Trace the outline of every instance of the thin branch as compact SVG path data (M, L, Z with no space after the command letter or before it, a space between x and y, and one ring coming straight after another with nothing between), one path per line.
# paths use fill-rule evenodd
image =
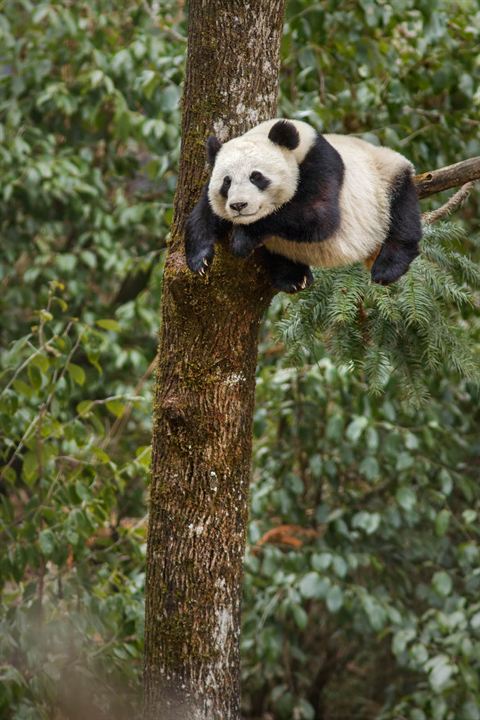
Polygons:
M422 215L422 219L425 224L432 224L450 215L463 205L475 184L475 181L470 181L462 186L444 205L430 212L425 213Z
M467 183L480 179L480 157L474 157L440 169L431 171L415 176L414 181L416 185L419 198L424 198L450 188L463 186Z
M146 0L141 0L144 8L148 14L152 22L156 25L159 30L172 39L178 42L185 43L187 42L187 38L182 35L173 28L161 22L157 14L153 8L149 4Z

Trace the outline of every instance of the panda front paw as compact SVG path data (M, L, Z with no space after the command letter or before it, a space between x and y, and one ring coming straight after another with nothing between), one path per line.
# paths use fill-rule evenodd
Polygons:
M249 235L241 228L237 227L234 231L231 244L231 251L236 257L245 258L249 256L257 246L258 244L257 240Z
M186 247L186 259L188 267L193 272L205 276L206 273L213 260L214 254L214 250L213 246L209 246L200 249L190 250Z

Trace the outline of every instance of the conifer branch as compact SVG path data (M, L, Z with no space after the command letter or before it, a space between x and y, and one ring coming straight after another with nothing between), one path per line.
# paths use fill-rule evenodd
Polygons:
M480 157L475 157L454 164L446 167L420 174L414 177L414 180L419 198L424 198L450 188L464 186L466 183L480 179Z
M449 216L463 204L469 196L470 192L476 181L470 181L462 186L445 204L433 211L422 214L422 219L425 224L432 224L437 221Z

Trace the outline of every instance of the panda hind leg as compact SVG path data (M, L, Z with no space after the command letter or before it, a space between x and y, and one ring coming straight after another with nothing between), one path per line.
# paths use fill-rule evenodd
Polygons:
M398 178L392 199L390 211L390 223L387 236L371 269L371 277L374 282L384 285L393 283L406 273L411 263L419 253L419 242L422 236L421 217L417 193L410 172L406 171Z
M262 249L263 260L273 286L276 290L286 292L292 294L304 289L313 283L313 276L309 266L304 264L295 262L281 255L271 252L265 248Z

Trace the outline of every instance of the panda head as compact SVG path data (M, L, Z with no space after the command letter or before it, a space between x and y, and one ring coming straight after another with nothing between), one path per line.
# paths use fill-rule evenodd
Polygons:
M299 146L300 136L296 127L288 121L278 120L274 124L264 123L251 131L222 145L216 137L210 137L207 142L207 154L212 171L208 189L208 198L214 213L218 216L235 224L250 224L271 214L294 196L297 187L299 175L299 166L294 150Z

